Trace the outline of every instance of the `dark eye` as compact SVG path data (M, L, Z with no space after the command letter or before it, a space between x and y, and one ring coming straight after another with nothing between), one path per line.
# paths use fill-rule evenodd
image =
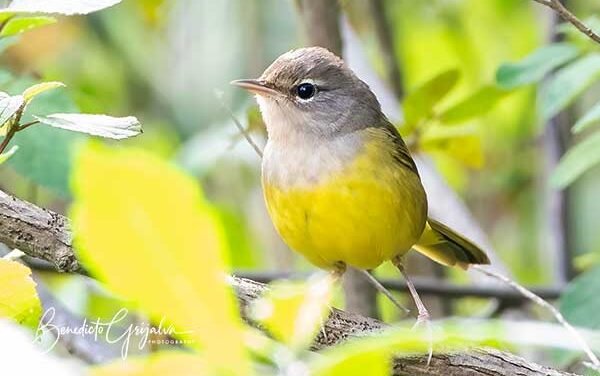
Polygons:
M309 99L314 96L316 92L316 86L310 83L303 83L299 85L298 85L296 90L297 92L297 96L301 99L305 100Z

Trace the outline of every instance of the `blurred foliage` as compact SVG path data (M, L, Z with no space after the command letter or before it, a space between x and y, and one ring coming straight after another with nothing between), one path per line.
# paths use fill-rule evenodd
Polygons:
M27 267L15 261L4 258L0 258L0 285L2 285L2 289L0 289L0 318L8 318L22 324L33 328L37 327L41 314L42 308L35 288L36 284L31 277L31 270Z
M420 333L405 332L331 349L321 362L308 361L303 352L319 325L327 302L339 303L339 291L325 299L326 289L315 299L314 288L324 281L317 278L306 284L278 283L256 309L257 317L280 344L254 332L253 339L232 308L231 294L219 278L230 268L288 271L312 269L286 249L275 233L262 206L258 158L237 131L213 94L233 78L256 77L279 54L302 44L292 1L131 0L90 16L63 17L71 13L84 13L119 2L115 0L72 2L48 16L47 9L67 2L18 0L13 3L26 8L0 12L0 91L0 140L28 96L37 95L19 121L22 125L54 113L136 115L144 125L144 136L125 141L125 145L145 149L145 153L94 146L84 150L75 174L76 224L85 230L81 254L118 297L109 292L88 291L79 278L50 276L46 279L86 316L110 318L123 305L154 317L166 314L177 325L209 334L197 340L197 354L163 353L95 369L96 374L152 374L175 368L188 372L219 364L234 367L217 355L235 353L242 368L252 353L252 367L274 373L301 359L318 374L360 374L361 366L384 375L391 354L424 350ZM386 0L385 7L406 95L397 102L405 117L397 124L413 150L432 158L450 185L465 197L505 263L518 279L530 283L554 283L556 265L547 254L546 191L550 183L559 188L568 187L573 209L569 219L577 261L586 271L570 285L560 304L563 314L578 325L597 328L594 315L600 247L597 219L600 153L598 87L600 76L598 47L569 25L556 25L561 42L545 43L551 38L548 16L531 2L516 0L404 1ZM39 124L18 132L0 156L0 187L63 212L72 195L70 184L75 154L89 136ZM572 115L572 147L555 170L551 180L546 179L543 132L548 119L565 110ZM381 74L385 67L367 0L342 1L343 11L375 69ZM258 111L244 94L227 90L223 102L229 103L260 146L267 136ZM469 341L497 344L498 332L492 332L484 341L451 329L439 341L453 348ZM464 298L453 305L457 314L481 313L482 304ZM574 0L569 5L578 15L600 11L594 3ZM23 291L32 292L26 269L18 269ZM162 160L173 160L194 177L196 182ZM397 319L398 312L385 302L386 318ZM600 31L600 19L591 17L584 22ZM24 307L35 307L32 294L24 294ZM382 275L398 277L395 271L383 268ZM199 288L209 280L211 292ZM220 336L214 348L205 345ZM220 328L230 328L226 339ZM210 248L201 239L213 239ZM204 231L191 231L194 223Z

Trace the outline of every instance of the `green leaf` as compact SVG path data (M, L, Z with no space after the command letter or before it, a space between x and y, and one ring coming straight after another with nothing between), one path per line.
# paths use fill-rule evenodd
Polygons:
M2 29L0 33L0 37L4 37L16 35L23 33L29 30L50 24L56 23L57 21L55 18L46 16L37 16L35 17L19 17L10 19Z
M11 156L15 154L19 147L17 145L13 145L8 151L1 154L0 155L0 164L1 164L8 160Z
M24 99L22 95L13 96L9 96L5 93L0 93L0 126L4 125L7 121L11 119L24 103Z
M550 119L574 101L574 99L600 78L600 54L589 54L560 69L556 73L542 89L540 96L540 104L542 115L545 120Z
M572 129L572 133L578 133L582 131L599 122L600 122L600 102L593 107L582 117L576 122Z
M568 186L585 172L600 161L600 132L592 135L574 146L563 156L551 177L550 181L553 186L561 189Z
M494 86L484 86L469 96L442 112L439 116L439 120L445 124L456 124L464 122L483 115L490 111L508 92Z
M302 350L307 348L314 339L323 322L328 318L329 307L332 297L332 289L334 285L334 279L329 275L319 275L305 283L291 282L285 281L273 283L270 289L259 299L252 304L251 314L254 319L263 325L272 336L295 350Z
M44 187L49 189L63 197L69 197L69 179L72 162L72 154L75 147L79 142L88 137L82 134L44 126L33 126L21 132L17 132L12 142L20 146L20 150L5 164L12 168L20 175ZM28 104L27 111L20 122L25 123L35 120L30 114L45 115L57 112L78 112L77 108L69 97L67 91L61 90L45 92L43 100L35 100ZM30 79L20 79L13 82L9 90L15 92L22 92L36 83Z
M316 376L362 376L366 374L370 376L389 376L392 365L392 360L393 352L377 349L372 350L366 349L359 352L353 353L349 356L343 356L330 363L325 366L318 366L313 374Z
M586 272L576 278L569 284L559 300L559 308L569 323L574 325L594 329L600 329L600 315L597 314L600 312L600 299L598 299L598 292L600 289L600 268L598 267Z
M558 67L577 57L579 51L576 46L568 43L556 43L538 49L520 61L515 63L506 63L500 66L496 74L496 81L498 85L506 89L514 88L539 81L546 75Z
M162 160L139 150L117 149L90 145L82 150L77 160L73 178L75 201L72 211L76 253L89 270L117 294L136 303L157 322L161 320L174 325L179 334L192 348L201 349L207 367L206 374L244 375L249 373L249 363L243 344L241 319L233 294L226 281L225 241L222 229L211 206L205 201L196 181Z
M41 313L41 305L35 288L36 284L31 277L31 270L27 267L17 262L0 258L0 288L0 318L8 318L20 323L33 327L37 326Z
M54 81L52 82L45 82L33 85L28 88L23 92L23 96L26 102L30 102L34 97L46 91L61 87L67 86L63 83Z
M40 13L72 15L77 14L86 14L110 7L121 2L123 0L88 0L84 1L54 0L12 0L9 5L0 10L0 12L29 13Z
M39 121L44 124L54 127L112 139L124 139L136 136L142 133L141 123L133 116L123 117L113 117L105 115L79 114L68 114L60 113L46 116L33 116Z
M403 107L405 120L405 124L413 126L425 118L430 117L436 104L454 87L458 80L459 76L459 72L456 68L440 73L424 83L408 94L403 103Z

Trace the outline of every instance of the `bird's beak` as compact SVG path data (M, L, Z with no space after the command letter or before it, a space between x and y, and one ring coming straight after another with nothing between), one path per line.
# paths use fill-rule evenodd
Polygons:
M242 79L236 80L230 82L231 85L237 86L256 94L261 95L265 95L270 96L279 95L279 92L272 88L268 86L266 82L260 80L252 79Z

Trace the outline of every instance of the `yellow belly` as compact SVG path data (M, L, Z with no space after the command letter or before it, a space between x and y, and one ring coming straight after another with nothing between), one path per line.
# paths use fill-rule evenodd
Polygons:
M375 268L383 262L405 253L417 242L425 227L427 207L425 194L418 176L384 154L378 145L366 148L361 156L350 162L347 167L311 185L284 187L263 180L265 198L270 215L276 228L289 247L305 256L309 261L319 267L328 269L340 261L355 267L365 269Z

